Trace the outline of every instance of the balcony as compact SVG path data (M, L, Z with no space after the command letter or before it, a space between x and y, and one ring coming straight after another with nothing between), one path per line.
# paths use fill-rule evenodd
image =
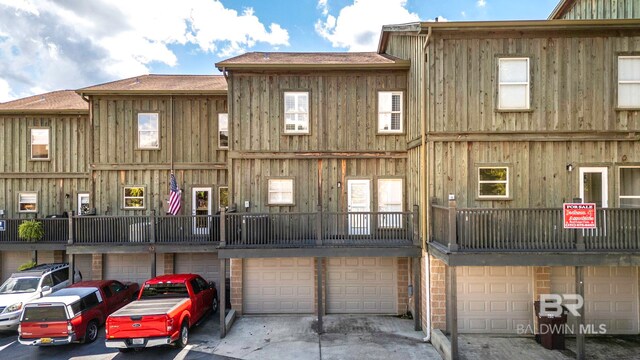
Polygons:
M43 218L41 219L35 219L43 224L44 237L38 241L32 242L28 242L19 238L18 233L18 228L21 223L27 219L0 219L5 221L6 227L4 231L0 231L0 250L60 250L64 249L67 243L69 230L69 222L67 218Z
M457 208L453 200L448 206L432 205L431 209L429 249L435 255L451 265L628 265L640 264L640 209L622 208L599 208L596 212L596 229L564 229L562 208L490 209L471 209Z

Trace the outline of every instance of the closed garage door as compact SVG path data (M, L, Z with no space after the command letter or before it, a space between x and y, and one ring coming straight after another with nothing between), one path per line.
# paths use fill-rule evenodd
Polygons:
M104 254L104 279L109 280L130 281L142 284L151 277L151 254Z
M270 258L268 259L248 259L244 260L243 283L243 296L244 300L243 309L246 314L275 313L285 314L292 313L312 313L314 298L314 274L312 258Z
M585 323L595 325L596 331L600 324L606 324L607 334L638 334L639 330L638 325L639 321L638 314L638 271L636 267L585 267ZM563 294L575 294L575 273L573 267L553 267L551 279L552 293ZM574 316L569 316L570 324L575 324Z
M2 282L8 278L12 273L17 272L17 268L21 265L30 261L32 253L29 251L3 251L1 260L2 262Z
M79 254L75 256L75 266L76 270L80 271L82 275L83 280L92 280L92 254Z
M382 314L397 314L397 267L396 258L327 258L327 277L326 281L327 293L327 313L359 313Z
M528 267L459 267L457 280L458 286L458 324L460 333L492 333L513 334L517 333L518 325L531 326L533 314L532 303L532 268Z
M175 273L191 273L198 274L208 281L213 281L217 284L219 281L219 261L217 254L205 253L175 253Z

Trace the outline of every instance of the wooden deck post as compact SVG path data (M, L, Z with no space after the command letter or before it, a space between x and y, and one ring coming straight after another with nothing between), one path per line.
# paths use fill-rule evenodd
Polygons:
M69 213L68 224L68 245L72 245L73 244L75 239L74 236L74 211L70 211Z
M448 227L448 232L449 236L448 241L448 247L449 251L457 251L458 249L457 235L456 216L457 201L453 198L449 200Z
M451 359L455 360L459 358L458 347L458 336L457 313L457 281L456 266L448 266L446 292L447 290L446 313L446 318L447 328L450 335L451 355Z
M316 245L318 246L322 246L323 241L322 236L323 236L322 221L322 206L317 204L315 217L316 237Z
M420 217L419 206L414 204L413 209L412 227L413 233L410 235L412 235L413 245L422 247L422 244L420 240Z
M224 207L223 206L220 212L220 220L219 229L220 233L219 235L220 243L220 247L225 247L226 245L226 212Z
M220 265L219 269L220 279L218 288L219 292L218 296L219 298L219 308L220 330L220 338L226 337L226 282L226 259L220 259Z
M578 327L575 332L576 334L576 360L585 360L585 336L583 331L585 322L584 316L585 314L584 308L584 304L579 310L578 308L579 315L577 318L577 325ZM575 285L576 293L584 299L584 266L575 266Z
M576 229L575 231L576 241L576 250L579 251L585 251L586 249L583 233L584 230L580 229ZM573 202L576 203L582 203L584 199L580 198L573 198Z
M151 210L151 216L149 220L149 241L150 243L149 250L151 253L151 276L152 278L157 276L157 259L155 250L154 246L156 239L156 210Z
M324 311L323 306L323 293L322 288L323 270L323 266L322 262L325 259L321 257L317 257L316 260L317 284L317 333L322 335L323 331L323 315Z

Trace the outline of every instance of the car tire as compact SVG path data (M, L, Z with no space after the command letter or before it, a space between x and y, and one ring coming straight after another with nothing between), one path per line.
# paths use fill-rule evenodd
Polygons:
M182 324L179 337L177 341L176 340L176 345L180 348L184 348L188 343L189 337L189 333L188 320L185 320Z
M85 331L85 335L83 341L83 343L91 343L95 341L97 339L99 330L98 323L96 320L91 320L87 325L87 327Z
M214 313L218 310L219 304L219 299L216 297L214 297L213 300L212 309L212 313Z

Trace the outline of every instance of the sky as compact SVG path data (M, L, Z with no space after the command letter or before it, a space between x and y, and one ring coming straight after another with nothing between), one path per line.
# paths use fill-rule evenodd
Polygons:
M521 20L546 19L559 0L285 0L0 0L0 102L60 89L74 89L144 74L219 74L214 63L250 51L314 52L319 51L376 51L381 25L434 20L447 21Z

